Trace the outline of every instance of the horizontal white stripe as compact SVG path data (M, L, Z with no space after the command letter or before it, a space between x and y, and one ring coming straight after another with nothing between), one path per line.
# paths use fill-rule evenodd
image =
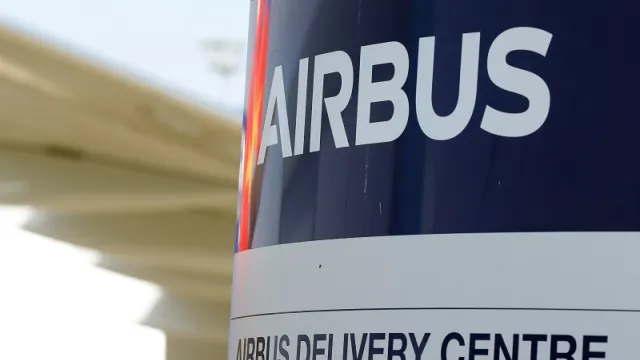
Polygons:
M264 313L322 309L416 307L506 307L620 309L640 309L640 289L637 285L640 278L640 233L590 233L521 233L430 235L364 238L320 241L265 247L236 254L232 317Z

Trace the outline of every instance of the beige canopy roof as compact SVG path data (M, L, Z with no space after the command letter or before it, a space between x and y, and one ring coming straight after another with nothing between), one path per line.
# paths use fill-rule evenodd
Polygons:
M33 220L24 225L25 229L62 241L98 250L104 255L101 266L159 284L167 293L145 321L149 324L168 333L168 360L210 359L226 356L226 346L241 132L239 120L185 103L160 92L99 68L9 29L0 27L0 204L33 207L37 212Z

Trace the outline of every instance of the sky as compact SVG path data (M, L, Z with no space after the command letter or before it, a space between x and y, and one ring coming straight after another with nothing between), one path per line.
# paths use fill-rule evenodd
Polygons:
M244 90L244 55L237 75L229 79L222 79L211 71L209 62L211 55L201 44L208 39L222 39L237 40L245 43L248 32L248 22L249 0L24 0L1 0L0 5L0 22L41 36L47 40L110 68L133 76L176 95L204 105L238 111L242 108Z

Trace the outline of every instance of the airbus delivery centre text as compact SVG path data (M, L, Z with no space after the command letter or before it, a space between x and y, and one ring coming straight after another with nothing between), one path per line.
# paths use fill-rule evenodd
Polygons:
M386 333L372 332L361 333L326 334L326 333L265 336L241 338L237 340L235 360L586 360L607 359L607 345L610 339L607 335L516 333L509 334L482 332L467 333L459 332L437 333Z

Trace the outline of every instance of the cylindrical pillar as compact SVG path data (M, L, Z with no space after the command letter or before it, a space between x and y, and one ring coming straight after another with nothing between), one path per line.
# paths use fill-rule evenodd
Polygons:
M640 331L640 292L635 284L640 274L640 123L637 118L640 53L634 44L640 33L640 4L632 1L477 0L254 0L244 123L244 144L229 360L459 360L506 359L556 360L630 359L636 356L635 339Z

